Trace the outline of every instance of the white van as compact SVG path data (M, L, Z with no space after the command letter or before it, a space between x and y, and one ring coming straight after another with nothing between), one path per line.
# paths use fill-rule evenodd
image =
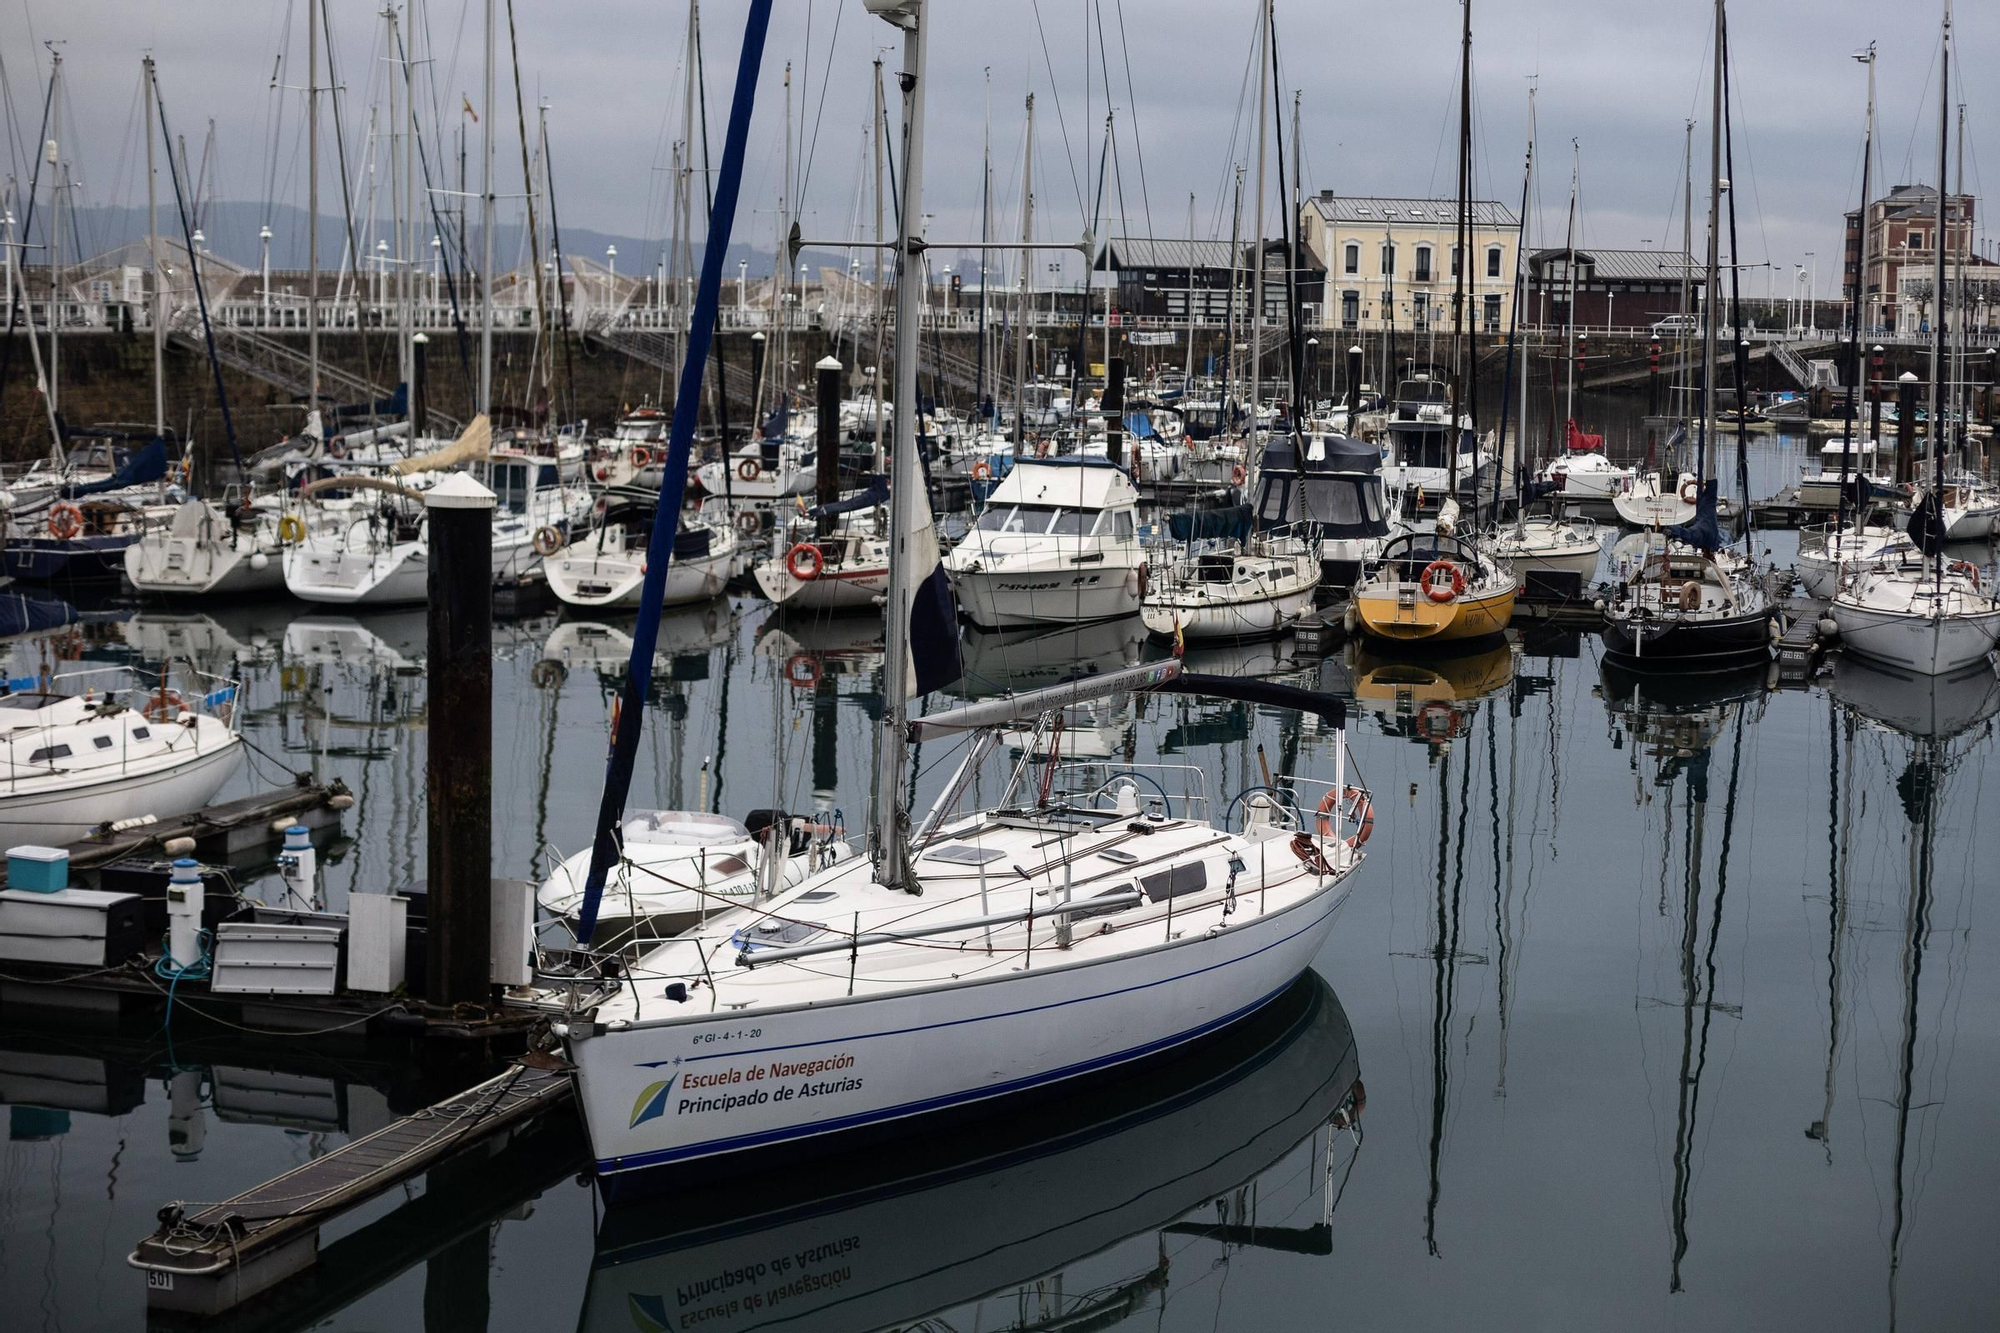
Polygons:
M1702 322L1699 316L1687 314L1676 314L1664 318L1652 325L1650 334L1655 338L1673 338L1683 334L1696 335L1702 332Z

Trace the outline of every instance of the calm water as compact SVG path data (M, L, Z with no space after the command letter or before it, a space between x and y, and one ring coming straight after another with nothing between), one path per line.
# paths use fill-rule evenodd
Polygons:
M1352 749L1379 805L1370 856L1316 972L1255 1034L1119 1088L865 1161L692 1194L607 1219L575 1176L583 1155L561 1127L506 1156L397 1193L328 1230L319 1277L246 1326L411 1329L1026 1328L1072 1321L1113 1328L1980 1328L1999 1324L2000 961L1977 913L2000 853L1996 682L1987 674L1930 690L1843 663L1808 690L1766 695L1761 676L1659 694L1603 671L1593 638L1555 637L1442 663L1295 659L1272 647L1190 655L1195 669L1278 675L1353 698ZM123 1258L166 1201L217 1199L371 1129L471 1075L361 1041L318 1048L183 1025L43 1010L0 991L0 1096L10 1116L0 1186L0 1285L9 1329L141 1328L144 1284ZM429 730L422 613L326 618L278 602L194 616L153 613L12 649L12 675L48 656L97 663L183 654L243 676L254 757L225 796L316 766L359 794L324 878L331 906L423 875L423 752ZM880 679L879 621L778 623L745 599L669 617L634 805L811 808L815 790L859 822ZM544 617L499 627L495 873L526 874L577 845L596 803L609 707L629 627ZM1324 773L1330 745L1317 726L1243 706L1158 698L1101 709L1071 733L1080 754L1184 766L1168 779L1224 799L1271 770ZM1148 650L1138 629L1113 625L1042 640L981 638L968 644L975 689L1127 663ZM1805 450L1767 441L1758 468L1776 476ZM1357 1077L1366 1090L1357 1128L1335 1125Z

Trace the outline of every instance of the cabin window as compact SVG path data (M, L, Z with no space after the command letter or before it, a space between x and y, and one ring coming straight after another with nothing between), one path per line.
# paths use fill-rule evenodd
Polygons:
M1420 282L1430 281L1432 275L1432 251L1429 245L1420 245L1416 248L1413 280ZM1389 252L1393 253L1392 246Z
M107 735L98 735L93 738L93 743L96 748L101 750L112 748L114 743L112 738Z
M1268 524L1280 524L1287 521L1286 499L1289 488L1287 484L1276 479L1267 477L1260 499L1259 519Z
M1344 246L1343 255L1343 272L1350 275L1359 274L1360 252L1360 245L1355 242L1349 242Z
M33 751L28 759L30 763L50 762L59 759L70 757L72 753L71 748L64 743L51 746L39 748Z
M1133 515L1127 511L1118 511L1113 515L1114 533L1120 539L1132 539L1135 535L1135 524Z
M136 740L143 741L150 738L150 729L145 726L139 726L132 729L132 737Z
M1498 278L1502 276L1502 249L1498 246L1491 246L1486 253L1486 277L1491 278Z

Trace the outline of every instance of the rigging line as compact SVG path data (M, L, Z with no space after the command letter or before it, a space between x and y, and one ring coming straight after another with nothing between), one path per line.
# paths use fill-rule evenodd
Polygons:
M1044 60L1051 84L1050 93L1055 105L1067 163L1072 180L1080 215L1085 211L1083 184L1077 174L1075 155L1067 132L1066 119L1063 113L1058 81L1055 76L1039 5L1039 0L1031 0Z
M205 290L201 278L199 254L192 238L192 228L173 155L170 151L167 155L170 178L174 190L176 209L181 222L189 260L191 282L197 297L209 359L231 456L240 475L244 470L223 379L221 362L218 358ZM152 74L152 93L158 112L162 137L171 143L164 102L158 91L157 69Z
M0 391L4 391L16 339L12 336L18 327L19 317L27 303L13 300L11 291L7 293L8 316L4 343L0 343ZM23 242L30 240L39 191L39 177L44 155L38 151L32 155L27 197L20 236ZM45 142L48 136L49 118L53 108L54 86L52 81L45 99L41 128L36 143ZM20 277L25 291L25 273Z
M810 181L811 170L816 154L817 142L823 118L827 93L831 82L831 77L823 74L821 95L815 112L812 139L804 154L800 169L801 177L796 195L795 217L803 215L806 189ZM847 7L844 3L835 6L835 21L827 55L829 66L836 51L842 16ZM810 28L810 6L808 12L808 44Z
M1150 195L1137 114L1137 105L1121 0L1115 0L1115 11L1120 32L1120 46L1127 81L1128 109L1140 178L1143 210L1146 216L1148 236L1157 238L1150 209ZM1101 34L1103 24L1100 12L1099 25Z
M543 392L548 395L553 359L552 332L549 328L549 312L541 262L540 239L535 210L535 179L530 157L530 141L525 128L525 111L513 0L506 0L507 26L517 113L517 131L520 140L526 222L526 241L535 289L537 341L540 345L529 364L523 396L524 405L530 404L535 374L540 373ZM608 300L617 301L615 288L607 291Z
M278 155L284 132L284 110L288 101L283 85L292 32L293 6L286 5L281 8L281 22L277 53L274 58L270 83L264 109L264 137L267 168L264 197L267 213L272 201L277 200Z

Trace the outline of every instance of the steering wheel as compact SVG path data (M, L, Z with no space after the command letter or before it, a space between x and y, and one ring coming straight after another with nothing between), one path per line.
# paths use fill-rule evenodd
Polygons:
M1261 794L1274 798L1276 806L1289 817L1291 827L1302 826L1303 820L1296 802L1296 794L1289 790L1267 785L1258 785L1243 790L1231 801L1224 814L1224 827L1233 827L1235 815L1239 806L1245 804L1250 797Z
M1150 775L1133 770L1122 770L1111 774L1090 793L1089 800L1093 805L1117 782L1124 779L1130 779L1137 783L1145 783L1161 801L1163 811L1170 809L1170 800L1162 785Z

